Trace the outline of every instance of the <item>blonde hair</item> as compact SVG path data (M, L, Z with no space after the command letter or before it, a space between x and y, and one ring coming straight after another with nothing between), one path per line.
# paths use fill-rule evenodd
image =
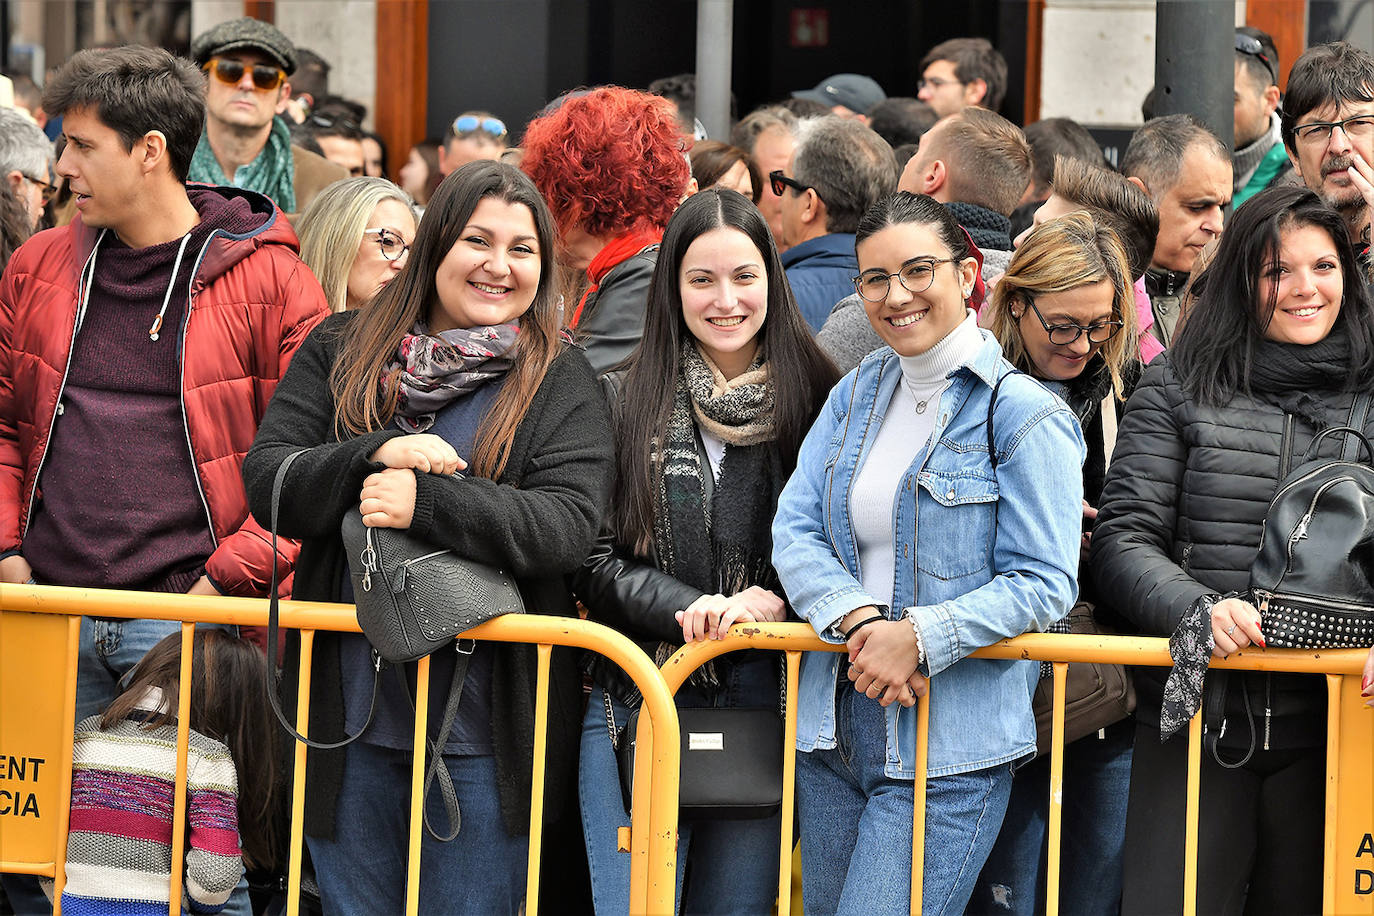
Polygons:
M348 277L361 245L364 231L377 206L385 200L395 200L404 205L418 223L413 201L403 190L388 180L376 177L354 177L333 183L317 195L299 217L296 226L301 245L301 258L311 269L320 283L332 312L346 311Z
M1033 374L1035 370L1020 333L1019 320L1011 312L1013 301L1025 302L1039 295L1064 292L1107 279L1113 288L1113 318L1123 322L1123 328L1098 349L1108 369L1116 399L1124 400L1122 368L1137 356L1139 332L1133 288L1124 247L1113 230L1084 210L1042 223L1020 245L993 293L989 326L999 342L1007 359L1020 370Z

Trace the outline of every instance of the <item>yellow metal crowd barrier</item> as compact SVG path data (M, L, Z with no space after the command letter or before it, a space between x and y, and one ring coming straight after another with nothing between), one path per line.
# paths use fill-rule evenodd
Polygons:
M189 649L195 622L264 626L265 601L32 586L2 585L0 593L0 871L54 877L59 898L64 874L80 615L182 621L182 709L189 703ZM698 666L721 654L751 648L785 652L787 698L785 764L778 888L778 913L790 913L797 686L802 651L844 651L819 640L805 624L740 624L723 640L686 645L659 669L626 637L598 624L566 618L522 615L497 619L464 634L475 639L535 644L538 648L537 708L526 911L537 914L549 665L552 646L578 647L601 653L628 672L646 699L637 742L650 753L637 755L631 828L631 913L672 913L674 908L680 735L672 695ZM1374 914L1374 712L1362 707L1358 681L1366 655L1362 650L1311 652L1252 649L1212 663L1217 668L1325 674L1329 696L1327 761L1324 912ZM1028 634L978 651L978 656L1053 662L1055 680L1054 736L1051 760L1047 913L1057 914L1063 778L1063 706L1067 664L1088 661L1154 666L1170 666L1166 639ZM302 631L297 730L308 733L310 664L316 631L359 632L351 606L289 601L282 606L282 626ZM427 723L428 663L422 659L419 669L406 913L415 914L418 904L424 740ZM1201 717L1190 723L1184 898L1178 908L1187 915L1195 912L1197 828L1201 756ZM306 746L295 744L287 911L294 916L299 906ZM188 725L184 717L178 722L178 762L170 914L180 912ZM911 910L920 913L924 851L925 779L915 780ZM917 775L925 774L929 699L918 704Z
M1252 649L1211 661L1214 668L1326 675L1328 690L1328 730L1323 912L1374 914L1374 734L1374 710L1364 708L1358 683L1367 654L1365 650L1313 651ZM1035 634L1006 640L973 653L978 657L1047 661L1054 664L1054 699L1048 831L1047 914L1058 914L1063 783L1063 720L1068 663L1095 662L1147 666L1172 666L1167 639L1159 638ZM796 698L801 651L844 651L846 646L823 643L806 623L736 624L726 640L697 642L683 647L662 666L665 681L674 693L697 667L725 653L751 648L785 652L787 692L782 816L777 913L791 913L791 856L795 779ZM1184 894L1178 910L1190 916L1196 912L1197 856L1202 724L1200 714L1190 722ZM911 913L921 913L924 852L924 812L929 695L919 700L912 863ZM652 724L640 724L639 741L652 738ZM636 782L646 774L636 765Z
M191 645L195 622L264 627L267 614L264 600L0 584L0 871L54 878L57 914L65 872L80 615L182 621L181 709L189 708ZM651 775L635 787L642 800L632 816L631 833L640 840L640 851L632 861L631 900L635 912L672 912L675 883L679 741L677 710L653 662L625 636L601 625L575 619L528 614L498 618L463 634L473 639L534 644L539 651L526 913L538 913L549 666L554 645L597 651L624 669L645 696L645 720L652 720L657 737L643 745ZM284 601L280 625L301 631L301 671L296 728L308 735L311 658L316 631L360 632L352 606ZM426 722L428 710L428 658L420 661L412 777L406 914L416 914L418 905ZM181 911L189 725L186 716L179 719L169 914L177 916ZM288 914L299 913L306 746L296 741L288 877Z

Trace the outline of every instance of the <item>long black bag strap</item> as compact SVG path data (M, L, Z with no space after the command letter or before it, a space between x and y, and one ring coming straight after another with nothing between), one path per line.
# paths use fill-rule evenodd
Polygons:
M993 387L989 402L986 422L987 442L990 463L994 474L999 463L994 436L994 414L1000 388L1007 378L1014 374L1018 374L1019 370L1012 369L997 380Z
M448 696L437 737L426 737L430 755L425 776L422 803L423 818L426 830L438 841L447 842L457 838L461 828L461 816L458 799L451 775L444 763L443 748L457 718L463 688L473 649L463 651L463 643L469 641L459 639L456 644L457 658ZM437 777L451 831L445 836L432 827L426 802L431 788ZM410 702L413 711L417 708L402 670L398 665L395 670L405 696Z
M288 455L276 472L271 495L270 520L273 561L269 597L269 609L267 663L265 670L266 689L271 706L280 724L297 740L312 748L324 750L341 748L353 742L365 731L372 721L376 708L382 660L373 650L374 677L370 704L366 721L358 733L332 743L314 741L298 732L285 716L281 707L275 675L279 635L278 559L278 521L280 497L287 471L295 460L308 449L302 449Z

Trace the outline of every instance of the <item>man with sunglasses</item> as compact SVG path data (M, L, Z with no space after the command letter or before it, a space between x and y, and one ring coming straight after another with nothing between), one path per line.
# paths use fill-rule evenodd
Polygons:
M245 16L219 24L193 39L191 55L207 74L205 126L191 165L189 180L222 186L231 185L265 194L290 216L302 211L321 189L348 176L347 170L318 155L292 145L289 127L283 117L291 97L290 75L297 66L297 52L291 40L270 24Z
M782 240L786 249L780 257L800 311L814 333L820 330L836 303L853 293L852 277L858 272L854 238L858 223L870 207L896 190L898 167L890 146L877 133L858 120L831 115L800 121L796 131L796 147L786 170L773 170L769 176L772 189L781 200Z
M1367 276L1374 268L1371 257L1371 217L1374 213L1374 107L1374 55L1348 42L1338 41L1310 47L1292 66L1282 118L1283 140L1295 170L1309 189L1342 214Z
M1240 27L1235 30L1234 96L1233 208L1237 208L1256 193L1268 187L1296 182L1282 139L1280 118L1277 112L1280 102L1280 91L1278 86L1279 60L1272 38L1261 30L1251 27Z
M485 160L498 161L505 150L508 133L506 125L490 113L483 111L467 111L454 119L446 130L438 154L440 172L446 176L469 162Z
M43 131L31 120L18 110L0 107L0 176L28 213L31 229L36 229L53 191L53 148Z

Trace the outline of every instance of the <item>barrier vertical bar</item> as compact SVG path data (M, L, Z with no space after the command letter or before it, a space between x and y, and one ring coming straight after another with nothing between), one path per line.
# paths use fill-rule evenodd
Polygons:
M650 861L651 851L650 835L653 829L651 819L645 819L641 822L650 824L648 830L635 829L635 813L643 811L650 803L652 795L651 763L641 759L640 752L649 746L646 742L651 740L652 730L647 717L641 714L635 734L631 734L627 723L622 731L620 741L635 741L635 755L632 768L630 853L631 857L630 892L630 914L647 912L651 867L645 871L635 867L635 861Z
M303 852L304 797L308 746L303 742L295 741L291 810L287 894L287 916L299 916ZM300 734L308 736L310 704L311 676L315 630L302 630L301 637L296 722L296 729ZM275 664L275 660L268 659L269 666Z
M926 695L918 700L918 708L915 769L913 784L913 831L911 885L911 913L916 914L922 913L923 877L926 809L926 782L928 767L929 715L930 695L929 686Z
M426 762L430 681L430 656L423 656L417 663L414 736L411 787L410 825L407 886L406 891L406 916L416 916L418 909L424 813L424 777Z
M1184 873L1182 911L1185 916L1195 916L1197 908L1196 900L1198 872L1197 859L1199 840L1199 803L1202 738L1202 720L1200 711L1190 720L1189 731L1185 828Z
M186 825L187 819L187 765L190 726L191 686L193 671L193 645L195 624L182 622L181 627L181 647L177 714L176 765L174 782L170 885L169 890L169 916L180 916L183 885Z
M55 851L53 904L55 916L61 916L61 898L65 885L65 861L69 827L73 761L72 741L65 741L62 746L58 772L64 775L58 786L58 810L65 813L58 820L57 846ZM77 672L78 668L81 616L69 616L67 623L67 664L64 681L63 735L74 735Z
M1323 873L1323 914L1336 912L1336 886L1335 866L1337 858L1338 790L1341 739L1340 731L1342 676L1328 674L1326 678L1328 693L1327 733Z
M1049 784L1047 888L1046 916L1058 916L1059 908L1061 869L1063 781L1064 749L1064 724L1068 663L1054 662L1053 667L1052 739Z
M784 718L783 775L779 859L778 914L786 916L791 912L791 876L792 842L794 826L797 710L795 702L787 702ZM801 651L790 650L785 653L786 675L786 697L795 698L798 692Z
M537 647L537 679L530 815L526 894L524 912L529 916L537 916L545 786L547 728L549 693L549 675L552 646L541 642Z
M646 742L638 746L648 748L652 755L652 764L649 778L645 780L650 790L647 860L650 874L646 884L643 908L634 912L653 913L673 913L675 904L677 843L679 838L678 811L680 768L680 733L676 707L672 702L666 702L656 715L651 707L649 716L641 715L639 719L640 737ZM652 707L652 700L646 694L645 705Z

